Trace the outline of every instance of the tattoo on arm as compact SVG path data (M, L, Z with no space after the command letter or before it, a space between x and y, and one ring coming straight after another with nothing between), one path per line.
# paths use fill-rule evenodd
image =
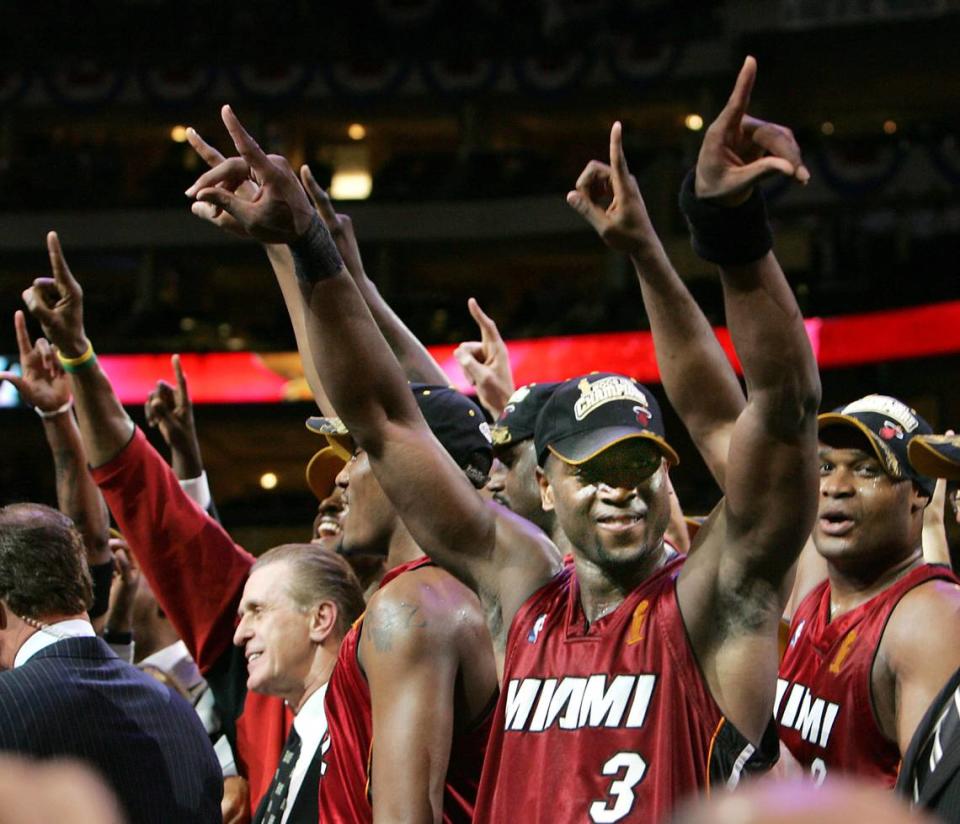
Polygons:
M371 642L377 652L388 652L392 650L394 641L398 632L427 628L427 621L420 612L419 606L404 602L400 602L397 606L378 610L371 620L365 620L364 627L368 634Z

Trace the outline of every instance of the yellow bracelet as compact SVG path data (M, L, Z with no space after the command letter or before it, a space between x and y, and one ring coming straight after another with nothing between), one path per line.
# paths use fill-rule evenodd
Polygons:
M67 372L72 372L83 367L95 359L95 355L92 343L88 339L88 345L84 353L77 357L73 358L65 357L58 349L57 356L61 364Z

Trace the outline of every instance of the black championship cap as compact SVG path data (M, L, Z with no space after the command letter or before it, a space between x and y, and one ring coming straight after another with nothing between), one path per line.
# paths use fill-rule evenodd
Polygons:
M488 464L492 457L490 428L481 410L472 400L451 387L410 383L411 387L420 409L429 427L435 436L475 485L483 485L488 467L478 468L472 462L477 452L486 456ZM339 418L310 417L306 423L307 428L316 433L325 435L332 446L349 440L349 432Z
M926 476L944 478L950 480L960 480L960 435L917 435L908 444L908 458L914 470Z
M531 383L519 388L511 395L491 431L494 451L501 447L507 447L534 437L536 421L543 406L560 384L560 382L546 382L544 383Z
M884 395L868 395L831 412L822 414L818 418L821 440L827 441L823 433L834 426L845 426L857 428L866 438L887 474L896 480L912 480L930 497L933 493L935 481L912 466L908 456L909 445L916 436L933 434L931 427L916 411L895 398Z
M627 439L640 438L652 441L671 464L678 464L679 460L674 450L665 440L663 422L659 406L651 393L634 379L614 373L594 373L563 382L544 405L536 423L535 444L539 466L543 466L548 454L552 453L566 463L576 465L584 463L610 447Z

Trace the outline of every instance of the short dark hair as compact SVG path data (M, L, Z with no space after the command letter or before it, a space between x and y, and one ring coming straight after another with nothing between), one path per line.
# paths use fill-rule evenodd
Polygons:
M60 512L42 504L30 503L17 503L0 508L0 597L15 614L23 618L40 619L50 616L74 615L87 611L93 602L91 579L85 556L82 538L71 520Z
M269 550L257 559L250 572L273 563L285 562L293 567L294 573L286 584L287 593L298 608L306 610L325 600L333 602L338 608L337 633L340 638L344 637L353 623L365 609L362 589L356 575L344 559L334 552L315 544L282 544Z

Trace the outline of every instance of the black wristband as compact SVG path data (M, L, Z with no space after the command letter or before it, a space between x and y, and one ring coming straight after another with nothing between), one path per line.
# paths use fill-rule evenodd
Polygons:
M328 228L315 214L309 228L298 240L289 245L294 259L295 271L298 280L307 284L312 284L335 275L345 266Z
M112 559L104 563L88 566L93 584L93 603L88 612L90 618L94 619L105 614L109 607L109 596L115 567Z
M695 169L691 169L685 178L681 187L679 205L690 229L692 246L697 255L703 259L721 265L734 265L751 263L761 258L771 250L773 243L772 232L768 221L764 198L756 185L749 199L739 206L725 207L705 199L697 198L695 191Z

